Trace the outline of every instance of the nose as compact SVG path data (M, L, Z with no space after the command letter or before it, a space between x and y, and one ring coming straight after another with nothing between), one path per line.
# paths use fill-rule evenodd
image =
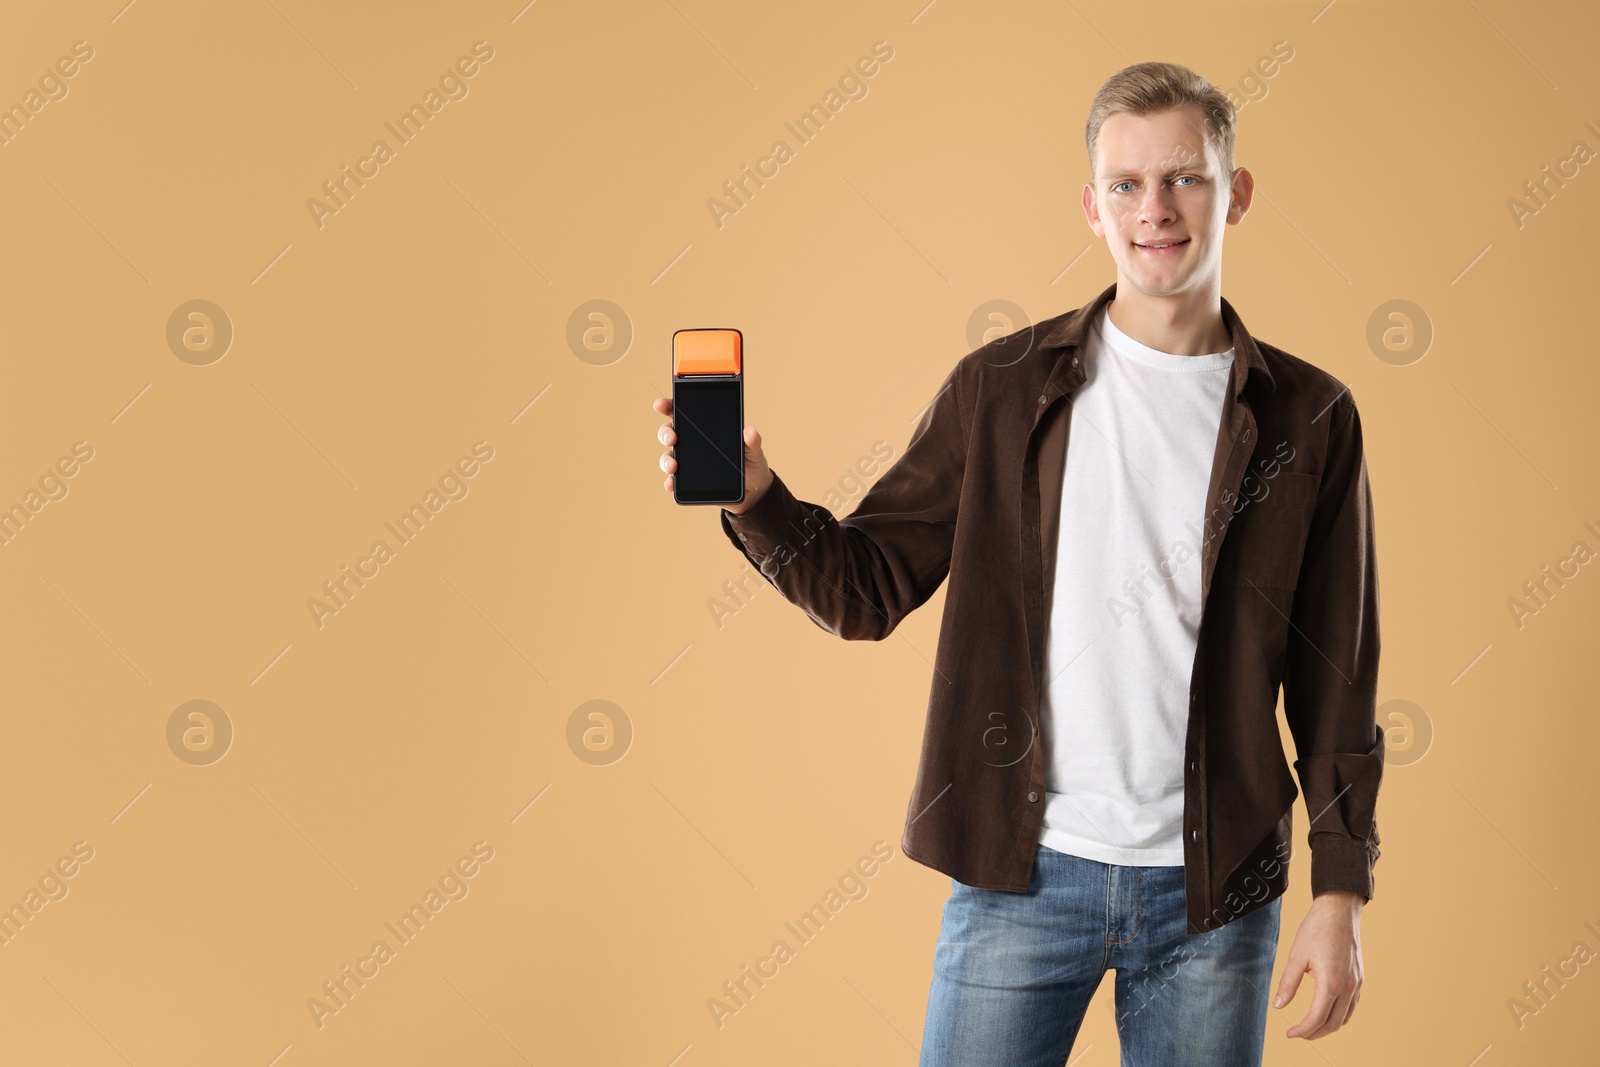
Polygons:
M1137 220L1149 228L1159 230L1176 219L1175 197L1172 191L1164 185L1158 185L1147 192L1141 197L1137 211Z

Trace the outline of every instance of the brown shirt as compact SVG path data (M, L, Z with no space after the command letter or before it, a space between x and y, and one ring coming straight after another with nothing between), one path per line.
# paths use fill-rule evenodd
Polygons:
M795 497L777 474L764 496L742 516L720 511L724 532L778 590L824 629L847 640L882 640L949 577L919 766L902 842L904 854L969 886L1018 892L1028 890L1045 807L1046 760L1040 732L1047 628L1057 552L1059 518L1071 394L1086 379L1081 354L1086 330L1117 292L1114 283L1086 306L987 344L959 360L924 413L908 446L845 519ZM1202 537L1202 613L1190 683L1183 826L1188 932L1213 930L1266 904L1286 891L1296 784L1287 767L1275 714L1280 683L1308 813L1312 895L1344 889L1371 899L1379 839L1374 810L1385 758L1375 714L1379 609L1372 506L1358 412L1347 386L1312 364L1252 338L1226 298L1220 307L1236 353L1212 465Z

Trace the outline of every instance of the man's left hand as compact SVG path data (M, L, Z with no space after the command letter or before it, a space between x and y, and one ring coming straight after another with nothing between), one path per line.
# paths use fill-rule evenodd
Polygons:
M1309 1011L1301 1021L1286 1032L1285 1037L1315 1040L1338 1030L1349 1021L1359 1000L1363 971L1360 943L1360 914L1366 899L1356 892L1330 891L1316 896L1297 933L1273 1003L1275 1008L1285 1006L1293 999L1303 976L1309 972L1315 980L1315 993Z

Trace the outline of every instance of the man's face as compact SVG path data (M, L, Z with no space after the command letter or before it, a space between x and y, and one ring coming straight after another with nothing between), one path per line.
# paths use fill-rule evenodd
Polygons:
M1238 223L1248 209L1254 181L1242 167L1227 175L1214 146L1203 134L1203 115L1197 107L1189 106L1147 116L1118 113L1105 120L1099 135L1095 180L1083 189L1083 206L1095 235L1105 238L1118 268L1118 280L1152 296L1170 295L1215 282L1219 278L1224 223ZM1163 251L1156 247L1169 242L1179 242Z

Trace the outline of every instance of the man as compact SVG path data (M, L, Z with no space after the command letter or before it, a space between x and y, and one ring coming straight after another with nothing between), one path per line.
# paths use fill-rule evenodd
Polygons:
M1251 207L1253 176L1233 165L1234 109L1224 95L1183 66L1146 62L1117 73L1097 93L1086 130L1091 179L1081 197L1088 224L1116 261L1116 282L1086 306L985 345L959 361L924 414L907 449L844 521L794 496L767 463L758 431L746 426L746 501L721 511L723 531L783 595L840 638L881 640L950 577L918 776L901 848L910 857L953 877L934 960L922 1065L1061 1065L1105 970L1112 970L1124 1065L1232 1065L1260 1063L1297 790L1285 764L1275 713L1280 682L1308 813L1312 899L1275 992L1287 1004L1308 972L1316 982L1310 1010L1285 1036L1320 1039L1349 1021L1363 981L1358 927L1380 845L1374 813L1384 757L1374 706L1379 646L1373 519L1359 417L1349 390L1325 371L1251 336L1221 292L1222 237Z

